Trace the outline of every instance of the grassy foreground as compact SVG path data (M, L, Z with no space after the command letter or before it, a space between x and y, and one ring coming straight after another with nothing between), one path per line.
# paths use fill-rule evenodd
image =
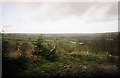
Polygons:
M61 56L58 61L51 62L47 60L43 59L39 59L41 60L34 63L32 63L28 65L27 64L24 66L28 66L22 69L21 67L23 66L20 66L16 65L17 66L15 70L14 68L12 70L16 71L14 72L13 77L18 78L33 78L50 77L62 77L69 76L67 77L86 78L117 78L118 76L118 67L117 62L118 64L118 58L117 56L113 56L100 54L97 55L92 53L87 54L83 53L80 54L76 53L62 53ZM13 64L14 65L13 67L15 67L15 65ZM112 62L111 60L112 58Z

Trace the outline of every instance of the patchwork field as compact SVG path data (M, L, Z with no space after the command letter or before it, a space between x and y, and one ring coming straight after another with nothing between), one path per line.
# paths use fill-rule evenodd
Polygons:
M119 47L118 40L118 34L116 33L104 33L102 34L2 34L2 56L3 64L2 62L3 70L3 78L10 78L8 77L17 78L42 78L46 77L50 78L57 77L63 77L82 78L119 78L119 56L118 45Z

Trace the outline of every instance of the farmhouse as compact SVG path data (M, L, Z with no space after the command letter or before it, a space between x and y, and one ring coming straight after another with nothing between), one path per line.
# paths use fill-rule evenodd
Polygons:
M69 40L69 42L74 44L85 45L83 42L80 42Z
M76 43L76 41L71 41L71 40L68 42L72 43Z
M80 42L78 43L81 45L86 45L84 43Z

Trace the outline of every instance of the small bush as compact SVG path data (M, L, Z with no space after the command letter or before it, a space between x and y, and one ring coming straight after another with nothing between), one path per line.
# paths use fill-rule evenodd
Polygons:
M56 53L56 48L55 48L51 51L50 49L46 48L44 44L42 43L44 43L42 38L39 37L39 38L36 43L35 46L35 50L34 54L42 57L45 59L49 60L50 61L56 61L58 58L57 51Z

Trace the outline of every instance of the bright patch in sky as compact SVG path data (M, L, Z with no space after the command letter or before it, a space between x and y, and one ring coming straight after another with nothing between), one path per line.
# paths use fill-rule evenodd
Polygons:
M118 30L118 8L118 4L114 2L107 2L103 3L101 2L97 3L93 2L5 2L2 5L2 13L3 11L2 20L2 25L5 26L6 24L6 32L23 33L94 33L113 32L117 32Z

